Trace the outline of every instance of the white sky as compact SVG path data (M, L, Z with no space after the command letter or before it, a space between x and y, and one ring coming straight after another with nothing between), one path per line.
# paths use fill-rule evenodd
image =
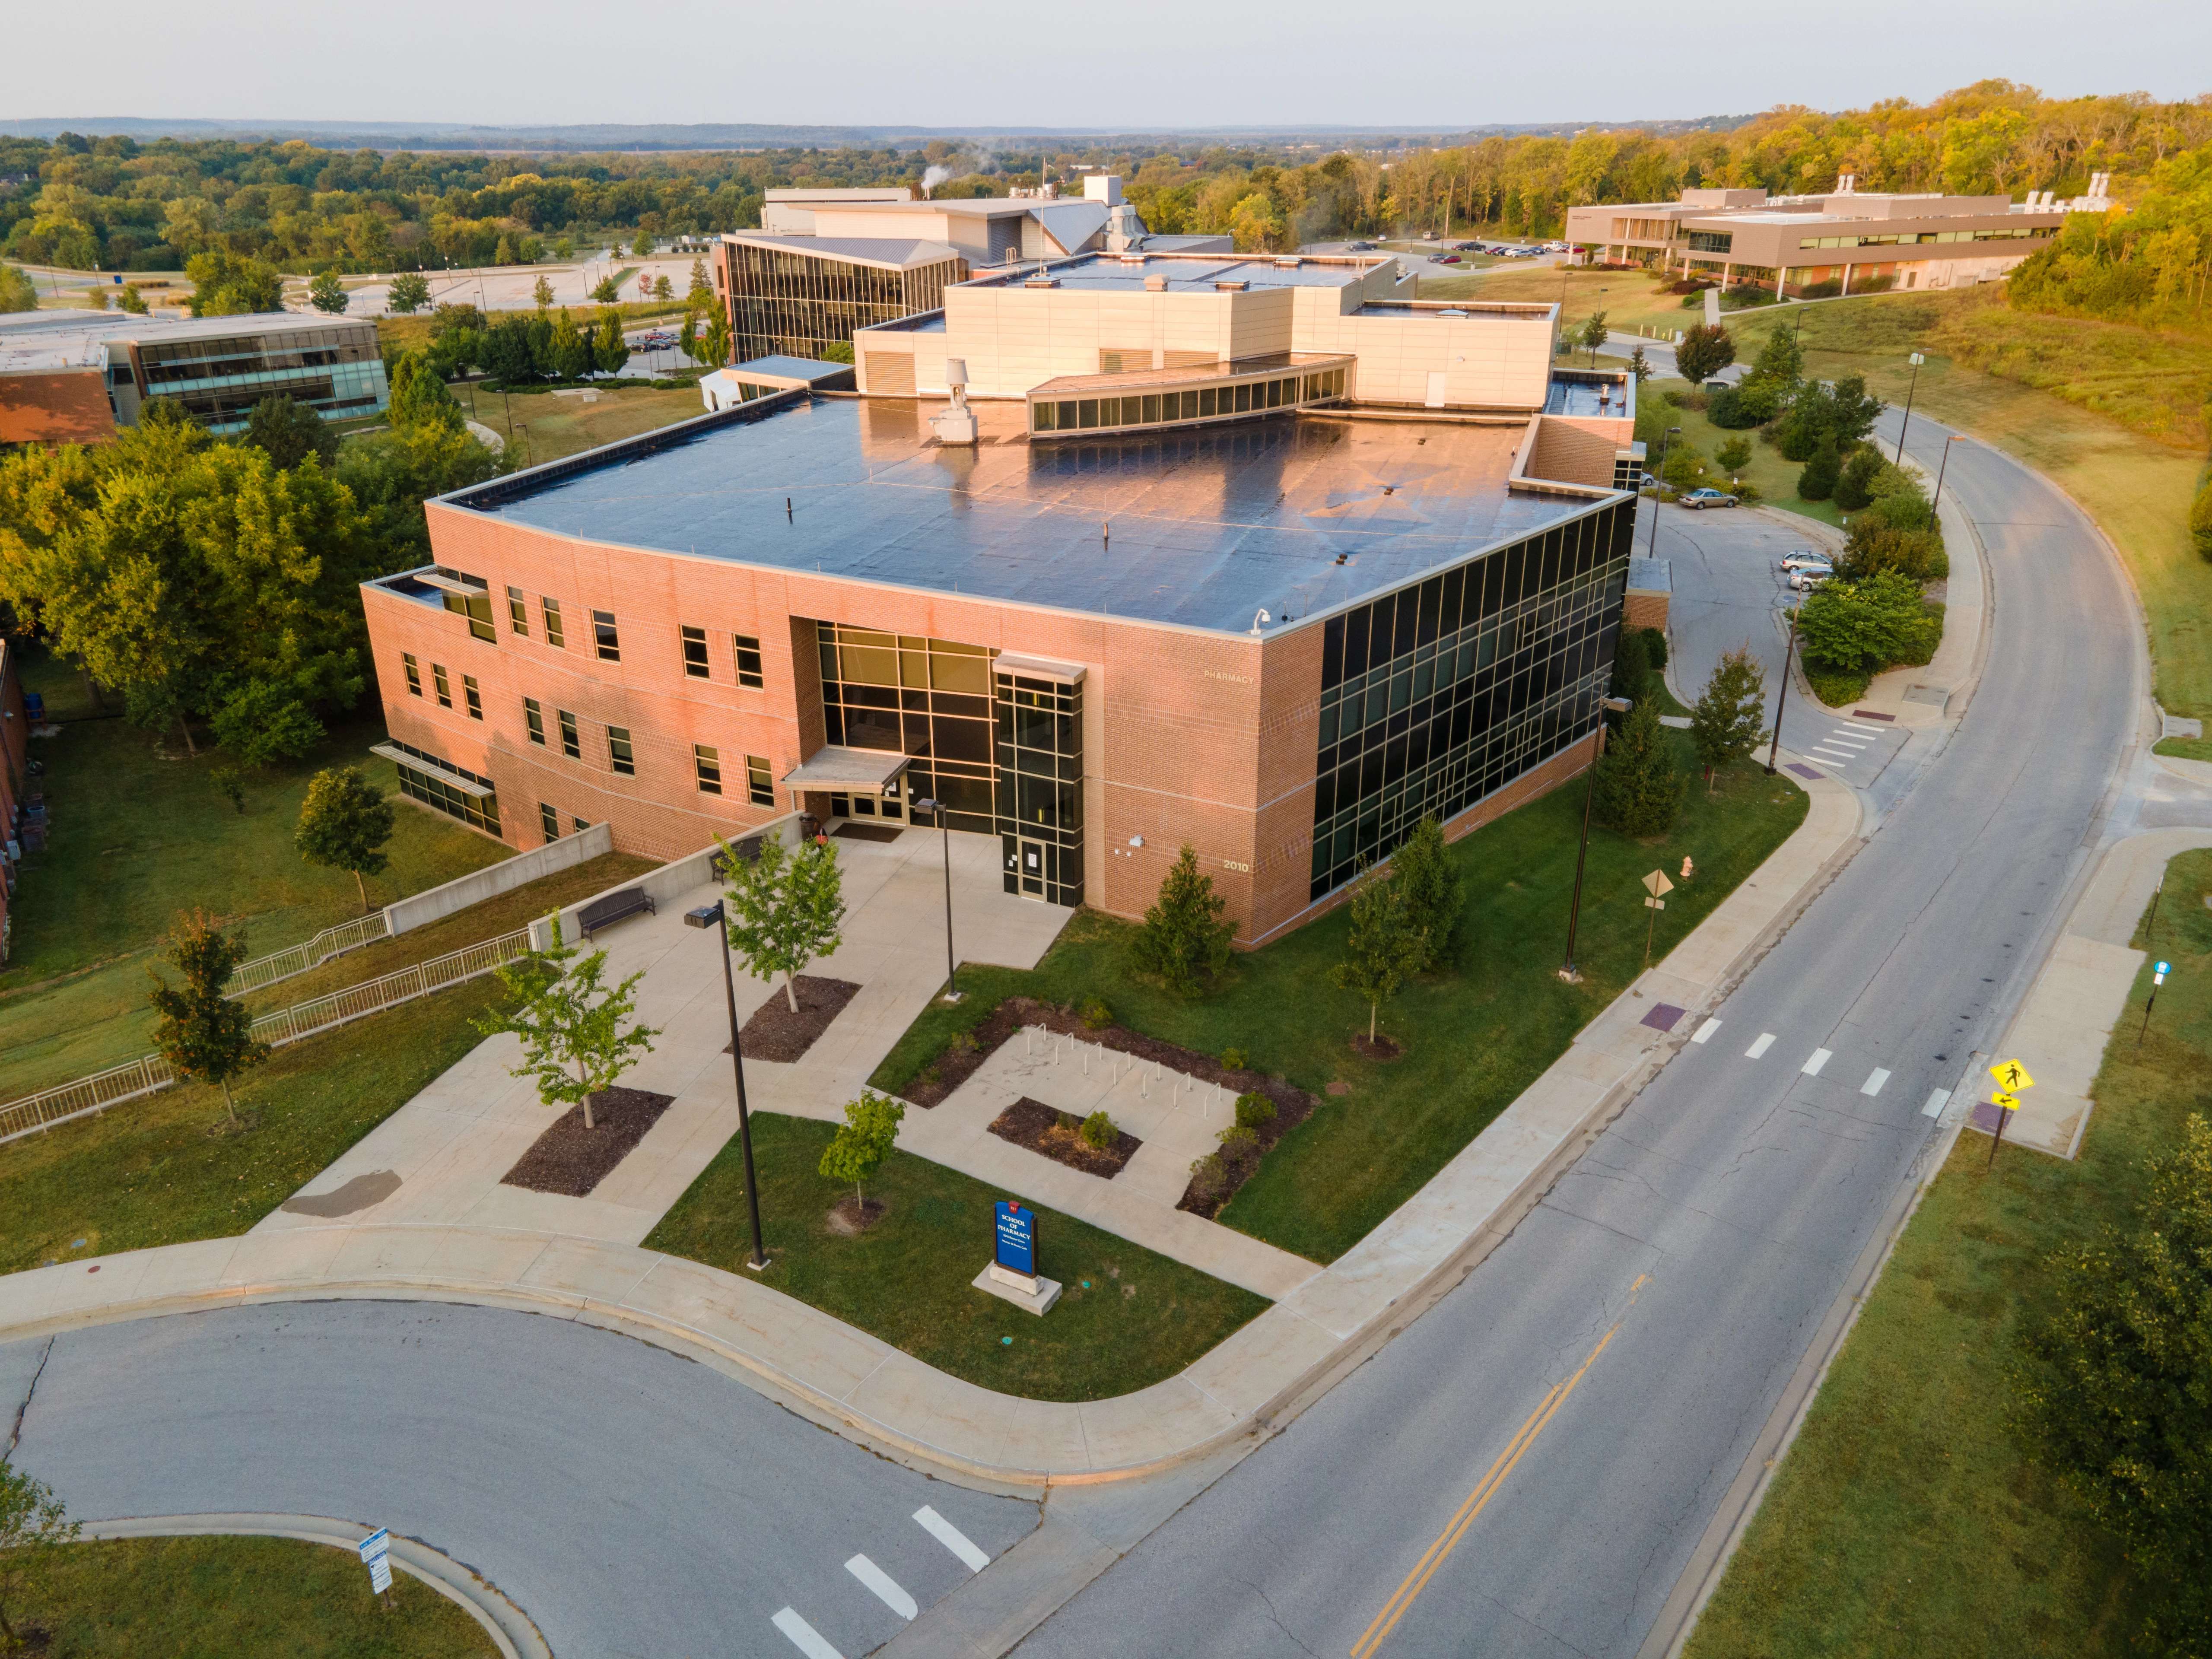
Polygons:
M285 0L100 0L97 7L8 0L0 27L0 120L90 116L514 123L714 121L968 127L1158 129L1319 124L1449 129L1499 121L1613 121L1753 112L1785 102L1836 111L1897 95L1917 100L1993 75L2029 83L2055 95L2143 89L2162 99L2191 97L2212 86L2212 6L2201 0L1858 0L1843 8L1753 0L1405 0L1388 7L1325 0L1123 0L1115 6L1054 7L1001 0L845 0L837 4L686 0L625 8L561 0L380 0L335 7Z

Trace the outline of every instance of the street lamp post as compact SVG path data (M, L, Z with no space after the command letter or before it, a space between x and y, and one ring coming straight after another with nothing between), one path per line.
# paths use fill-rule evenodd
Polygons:
M1658 471L1655 472L1652 495L1654 508L1648 551L1656 557L1656 538L1663 479L1664 459L1671 437L1680 433L1681 428L1673 427L1665 429L1660 447Z
M957 1003L962 997L957 988L952 923L952 915L950 873L949 823L944 804L933 798L925 798L913 803L916 807L933 813L940 828L944 855L944 878L945 901L945 935L947 975L945 1000Z
M1771 739L1769 760L1765 769L1765 775L1775 776L1780 726L1786 700L1789 678L1797 632L1798 616L1803 602L1802 599L1792 611L1790 634L1785 647L1785 657L1778 693L1775 727Z
M754 1158L750 1135L749 1111L729 945L726 931L726 912L723 901L719 901L689 910L684 917L687 927L715 930L724 972L732 1060L739 1115L739 1131L752 1239L752 1255L746 1266L757 1272L769 1266L763 1247Z
M1594 805L1595 778L1601 747L1594 746L1589 766L1589 777L1571 909L1570 926L1565 963L1558 975L1568 983L1578 983L1581 978L1575 959L1578 928L1580 900L1583 884L1588 843ZM1591 735L1595 736L1602 732L1604 714L1608 712L1625 713L1633 706L1630 699L1602 696L1599 701Z
M1900 465L1906 432L1909 428L1910 414L1917 384L1917 370L1925 362L1924 355L1917 351L1911 354L1909 360L1913 370L1912 378L1909 384L1907 402L1902 416L1895 459Z
M1938 481L1931 504L1931 527L1935 527L1944 480L1948 469L1948 461L1950 447L1961 440L1964 434L1952 434L1946 439L1939 470Z

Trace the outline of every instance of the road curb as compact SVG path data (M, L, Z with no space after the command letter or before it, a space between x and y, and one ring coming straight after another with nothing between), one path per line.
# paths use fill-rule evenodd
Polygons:
M391 1563L469 1612L488 1634L502 1659L553 1659L552 1650L533 1621L501 1590L479 1574L419 1540L393 1533L391 1536ZM246 1513L211 1514L118 1518L85 1523L84 1535L94 1540L220 1535L283 1537L356 1553L359 1543L377 1529L367 1524L322 1516Z

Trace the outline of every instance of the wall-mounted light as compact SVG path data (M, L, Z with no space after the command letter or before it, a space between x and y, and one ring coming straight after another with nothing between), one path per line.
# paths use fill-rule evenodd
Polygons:
M1128 845L1133 848L1140 848L1144 847L1145 843L1144 838L1140 834L1129 838Z

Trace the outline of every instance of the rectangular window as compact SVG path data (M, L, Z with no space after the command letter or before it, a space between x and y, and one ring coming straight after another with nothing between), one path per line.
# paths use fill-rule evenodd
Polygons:
M523 703L529 740L538 746L545 746L547 741L542 708L536 699L525 697Z
M685 673L689 678L709 678L708 652L704 629L682 626L680 631Z
M564 648L565 641L561 609L558 600L542 597L540 602L547 643L556 648Z
M580 817L571 817L572 832L580 834L584 832L591 827L586 820Z
M739 635L733 637L737 679L740 686L758 689L765 685L760 642L758 637Z
M464 696L469 717L477 720L483 720L483 706L478 684L474 676L463 675Z
M488 592L477 592L465 595L447 592L443 594L444 606L448 611L461 615L467 618L471 633L477 639L495 642L495 635Z
M447 671L444 665L434 663L432 668L436 700L440 706L449 708L453 706L449 683Z
M417 660L412 653L403 653L403 667L407 690L410 695L419 697L422 695L421 678Z
M747 756L746 760L749 799L753 805L773 806L775 800L769 762L764 757Z
M541 827L545 841L549 843L558 840L560 836L558 814L550 804L541 803L539 807Z
M526 600L522 590L511 586L507 588L507 606L512 633L527 638L530 633Z
M613 772L623 775L635 775L634 751L629 729L610 726L606 729L610 761Z
M576 716L569 711L561 710L557 714L564 754L568 758L580 760L580 748L578 720Z
M709 746L695 744L693 749L697 789L702 793L720 795L723 793L718 750Z
M597 657L600 660L620 661L619 642L615 617L611 612L592 611L592 615Z

